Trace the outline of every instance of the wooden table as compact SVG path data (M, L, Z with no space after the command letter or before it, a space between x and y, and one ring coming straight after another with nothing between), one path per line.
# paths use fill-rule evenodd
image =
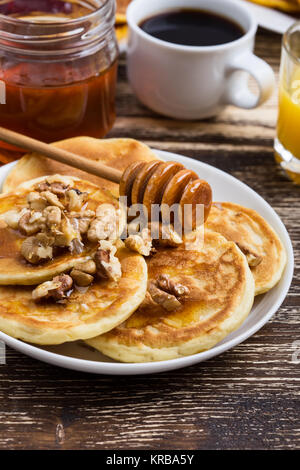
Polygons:
M121 60L118 89L118 118L110 136L127 136L139 139L154 147L180 153L204 161L230 173L252 187L272 205L287 226L294 245L296 260L295 278L289 294L279 311L264 328L242 344L226 353L207 362L178 371L149 376L127 377L96 376L60 369L31 359L9 348L7 352L7 365L0 366L0 448L7 449L264 449L283 449L299 447L299 394L300 364L292 363L295 341L300 341L300 268L300 189L286 180L274 162L272 149L276 116L276 95L260 109L249 111L230 108L215 119L203 122L179 122L160 117L138 104L126 81L125 62ZM257 55L267 59L278 74L281 37L261 30L257 38Z

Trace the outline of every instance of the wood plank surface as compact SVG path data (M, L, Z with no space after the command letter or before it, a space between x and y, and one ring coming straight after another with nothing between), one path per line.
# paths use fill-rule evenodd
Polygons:
M117 103L118 118L110 136L126 136L140 139L154 147L180 153L204 161L230 173L252 187L272 205L287 226L294 245L296 266L294 281L289 294L279 311L263 329L239 346L209 361L182 370L149 376L127 377L95 376L57 368L34 360L7 347L7 365L0 365L0 449L292 449L300 447L299 405L300 365L297 361L296 341L300 341L300 226L300 189L286 179L274 162L272 149L277 114L275 93L270 101L259 109L248 111L229 108L216 118L202 122L179 122L158 116L139 104L131 91L126 79L125 62L123 57L120 64ZM256 53L270 63L278 75L281 36L260 30L257 37Z

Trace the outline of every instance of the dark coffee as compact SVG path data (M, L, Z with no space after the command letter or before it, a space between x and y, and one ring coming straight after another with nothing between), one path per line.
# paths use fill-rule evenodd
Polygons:
M241 26L232 20L211 12L191 9L178 9L159 14L144 20L139 25L141 29L150 35L161 40L172 43L189 46L213 46L228 43L240 38L245 34Z

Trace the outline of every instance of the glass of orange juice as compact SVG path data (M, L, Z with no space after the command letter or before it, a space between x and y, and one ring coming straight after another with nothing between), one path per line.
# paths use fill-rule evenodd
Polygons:
M280 73L279 96L279 112L277 126L277 134L274 145L275 151L275 157L287 174L295 183L300 184L300 21L297 22L288 29L283 38Z

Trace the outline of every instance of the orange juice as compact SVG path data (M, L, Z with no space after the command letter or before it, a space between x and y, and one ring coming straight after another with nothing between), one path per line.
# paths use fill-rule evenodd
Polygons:
M287 162L282 166L287 174L296 184L300 184L300 21L293 24L286 32L283 37L280 71L279 98L279 110L277 126L277 134L274 145L275 149L275 158L279 163Z
M279 111L277 127L277 137L284 148L293 154L297 158L300 160L300 80L294 80L289 93L282 84L279 91ZM287 171L288 175L297 183L300 184L300 174ZM275 155L277 161L282 161L282 159L277 152Z

